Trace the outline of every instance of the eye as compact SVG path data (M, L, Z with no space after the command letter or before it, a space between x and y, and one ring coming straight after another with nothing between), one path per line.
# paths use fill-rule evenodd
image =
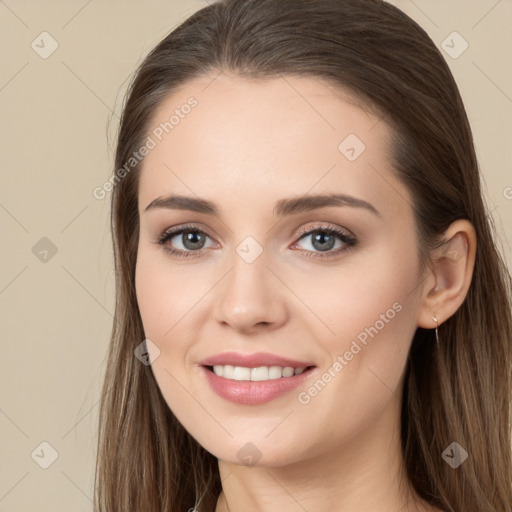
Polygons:
M165 250L174 256L183 257L195 256L195 254L205 248L205 243L207 238L210 238L205 231L202 230L195 226L182 226L164 232L157 241L157 243L163 246ZM173 239L177 240L172 244Z
M293 248L302 241L307 240L308 242L305 249L307 257L319 257L319 258L336 256L352 248L356 245L357 241L355 237L347 233L336 227L316 226L299 232L300 240L294 244ZM336 248L337 241L339 242ZM321 253L326 253L325 255Z

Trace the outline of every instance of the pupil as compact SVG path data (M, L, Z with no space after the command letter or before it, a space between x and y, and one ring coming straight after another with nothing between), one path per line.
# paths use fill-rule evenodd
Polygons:
M327 233L323 232L319 232L319 234L315 235L313 239L313 246L317 249L323 250L327 250L332 249L334 245L334 241L335 241L333 236ZM325 240L326 238L330 238L330 239L327 244L325 244Z
M183 233L183 243L186 248L191 249L200 249L204 243L204 238L201 234L196 231L188 231Z

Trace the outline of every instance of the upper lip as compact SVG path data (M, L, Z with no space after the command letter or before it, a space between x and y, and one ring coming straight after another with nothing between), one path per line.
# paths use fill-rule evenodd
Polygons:
M204 366L224 365L228 365L253 368L263 366L275 366L299 368L303 368L314 365L310 362L294 360L269 353L262 352L247 354L248 353L225 352L206 358L199 363Z

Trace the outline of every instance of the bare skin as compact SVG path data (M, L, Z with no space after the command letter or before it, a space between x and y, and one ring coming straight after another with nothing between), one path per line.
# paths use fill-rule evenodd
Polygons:
M140 232L136 276L136 292L146 336L161 350L151 367L164 397L176 417L199 443L218 458L223 489L215 512L354 512L433 512L408 486L400 448L400 408L405 365L412 338L418 326L431 329L453 315L463 301L469 287L474 264L476 241L473 225L463 219L452 224L446 232L449 244L435 256L437 264L425 274L420 274L411 196L393 174L386 148L391 133L385 122L353 105L347 98L318 79L289 77L256 82L223 73L191 81L163 101L150 126L156 128L193 95L198 104L145 156L139 187ZM204 377L203 359L229 350L241 353L265 352L314 363L315 369L304 385L260 405L237 404L214 393ZM280 199L320 194L345 194L367 202L378 212L359 206L329 206L278 217L273 210ZM173 194L206 199L216 204L218 215L160 207L146 209L152 201ZM204 245L201 249L185 245L181 234L156 244L161 234L185 223L204 233ZM334 228L358 240L353 247L336 235L328 251L314 241L319 229ZM249 251L261 250L261 254L249 264L236 249L251 236ZM166 252L166 248L195 254L183 258ZM326 384L318 391L310 390L320 378ZM342 370L333 369L339 355L343 359ZM250 465L239 455L250 450ZM311 234L298 235L306 227Z

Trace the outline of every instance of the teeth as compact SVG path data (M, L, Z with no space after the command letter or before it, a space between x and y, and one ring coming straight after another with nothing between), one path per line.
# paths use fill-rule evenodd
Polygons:
M252 368L250 374L250 380L255 381L261 381L268 380L269 378L269 371L268 367L260 367L256 368Z
M228 365L214 365L213 370L216 375L222 377L232 380L243 381L262 381L278 379L284 377L289 377L301 374L305 369L305 367L297 368L289 367L271 366L269 367L265 366L253 368L243 367Z
M282 376L285 377L290 377L294 375L294 368L290 367L286 367L282 369Z
M268 379L277 379L281 378L283 373L283 369L281 367L277 366L270 366L268 370Z
M236 366L238 367L234 367L234 380L250 380L251 378L251 369L246 367L240 367Z

